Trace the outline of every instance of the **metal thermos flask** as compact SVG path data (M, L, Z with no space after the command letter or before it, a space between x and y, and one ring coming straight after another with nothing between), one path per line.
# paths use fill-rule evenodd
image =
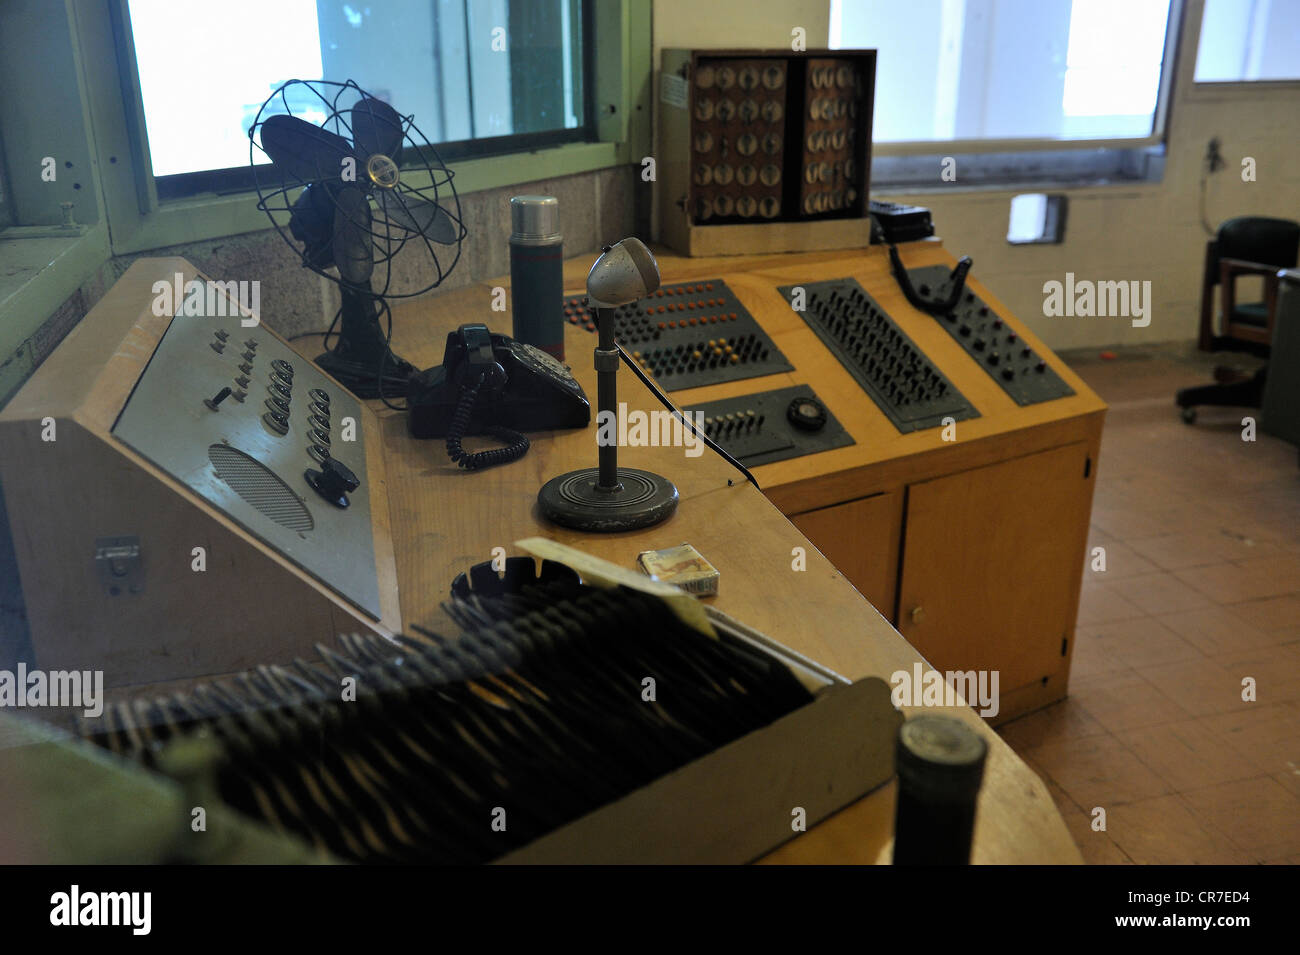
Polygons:
M551 196L522 195L510 199L512 227L510 246L513 337L518 341L536 346L562 361L564 356L563 284L562 271L562 236L559 230L558 200Z

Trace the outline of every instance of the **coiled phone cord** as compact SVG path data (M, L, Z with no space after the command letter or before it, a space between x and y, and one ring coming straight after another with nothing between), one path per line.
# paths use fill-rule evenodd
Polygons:
M481 373L476 382L463 387L446 436L447 456L461 468L472 471L495 465L513 462L526 454L530 447L530 441L525 435L502 426L490 425L483 428L483 433L507 443L506 447L474 452L465 451L461 444L486 376Z

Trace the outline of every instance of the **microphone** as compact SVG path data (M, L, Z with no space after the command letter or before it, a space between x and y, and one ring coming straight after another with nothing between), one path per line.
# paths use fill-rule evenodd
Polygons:
M646 527L662 522L674 513L680 497L674 484L662 476L639 469L617 467L617 428L613 439L602 444L600 423L617 419L617 375L620 354L614 339L614 309L645 297L660 286L660 273L652 252L637 238L628 238L605 248L587 275L588 302L596 311L598 339L594 362L597 373L597 420L598 466L564 474L548 481L538 493L540 513L550 521L575 529L596 532L618 532Z

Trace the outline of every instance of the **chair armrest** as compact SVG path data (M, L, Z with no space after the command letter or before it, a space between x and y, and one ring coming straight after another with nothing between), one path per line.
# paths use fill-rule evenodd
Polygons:
M1276 266L1242 260L1226 258L1220 258L1220 271L1221 281L1226 282L1234 275L1251 274L1261 275L1276 281L1276 274L1280 269Z

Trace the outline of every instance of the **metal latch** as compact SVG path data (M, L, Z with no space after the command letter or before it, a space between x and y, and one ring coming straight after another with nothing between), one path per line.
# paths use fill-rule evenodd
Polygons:
M139 538L135 536L97 538L95 558L101 582L109 596L117 596L124 592L139 593L143 591L144 577Z

